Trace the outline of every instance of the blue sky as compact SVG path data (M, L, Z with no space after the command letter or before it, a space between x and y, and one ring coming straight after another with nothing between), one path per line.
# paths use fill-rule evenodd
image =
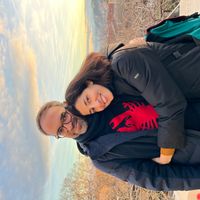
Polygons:
M0 80L0 148L1 152L0 173L0 200L11 200L9 199L22 200L59 199L59 192L64 178L72 169L72 164L76 160L77 154L75 143L69 140L61 141L50 139L40 134L36 128L35 119L36 114L40 106L47 101L54 100L64 100L64 92L68 83L73 75L78 70L83 58L86 54L86 32L85 25L84 0L42 0L1 0L0 5Z

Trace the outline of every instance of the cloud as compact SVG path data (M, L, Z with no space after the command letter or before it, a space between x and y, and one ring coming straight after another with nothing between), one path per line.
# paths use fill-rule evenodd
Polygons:
M5 86L5 80L3 76L0 76L0 88L4 88Z
M0 33L5 33L6 29L5 31L5 21L3 21L0 17Z
M0 38L0 55L4 60L6 62L0 62L0 124L0 149L2 153L0 168L1 169L0 178L3 183L3 189L0 189L0 199L6 195L6 199L11 199L14 195L23 197L21 199L39 199L35 197L41 194L49 168L49 140L41 136L38 132L35 125L35 116L37 108L40 103L38 90L37 73L37 63L34 51L29 46L24 29L21 25L18 30L13 33ZM15 189L11 190L10 191L10 187ZM2 191L6 191L4 194Z
M28 111L28 114L30 118L30 127L31 125L35 127L35 119L38 109L39 108L41 104L39 96L37 74L37 63L36 56L33 50L29 45L28 47L28 42L26 37L24 33L24 29L21 25L20 27L10 39L11 42L12 54L16 63L16 65L13 70L13 76L15 77L14 81L15 81L16 88L18 91L16 94L16 98L18 101L18 106L21 107L20 111L27 109L26 110L26 114ZM49 149L49 142L50 142L46 137L42 137L41 134L38 133L37 128L33 134L37 134L42 145L41 148L42 150L46 157L46 155ZM17 71L16 69L17 66Z
M12 38L12 42L11 44L14 57L17 63L17 68L19 69L15 72L16 78L23 78L25 74L29 87L28 94L29 102L31 102L31 108L30 106L32 112L35 112L36 109L40 103L39 98L38 88L37 75L37 66L36 57L34 51L27 45L22 42L23 41L21 37L17 38Z
M0 187L0 198L1 200L5 200L6 199L4 193L2 189Z

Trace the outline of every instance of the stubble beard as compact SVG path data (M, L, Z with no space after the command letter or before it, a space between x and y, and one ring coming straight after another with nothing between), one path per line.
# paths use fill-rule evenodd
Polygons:
M84 134L87 130L88 126L86 121L80 118L76 117L75 117L73 121L74 132L78 135Z

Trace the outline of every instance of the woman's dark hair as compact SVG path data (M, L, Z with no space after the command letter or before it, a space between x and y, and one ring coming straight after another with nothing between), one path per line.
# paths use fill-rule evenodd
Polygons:
M107 87L110 85L112 78L111 64L107 57L100 53L93 52L87 56L80 69L78 73L73 79L70 83L66 91L65 95L65 99L68 104L68 108L73 114L80 115L80 113L76 110L74 106L78 97L79 97L85 88L87 88L88 84L89 81L93 81L93 83L103 85L101 86Z

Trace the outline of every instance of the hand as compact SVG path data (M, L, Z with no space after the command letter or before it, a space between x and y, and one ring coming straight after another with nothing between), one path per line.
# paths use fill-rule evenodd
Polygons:
M135 38L129 41L128 44L135 46L142 45L146 44L146 42L144 38L142 37L137 37L139 38Z
M153 158L152 160L157 163L160 164L169 164L171 162L172 156L173 155L165 155L161 154L160 157Z

